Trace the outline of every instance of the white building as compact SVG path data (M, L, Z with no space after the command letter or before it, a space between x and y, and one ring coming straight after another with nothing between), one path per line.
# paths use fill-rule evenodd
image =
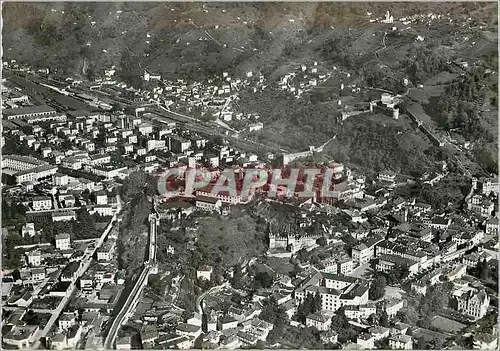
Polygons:
M55 241L56 249L63 250L67 250L71 248L70 234L59 234L55 236Z
M412 338L407 335L400 334L392 336L389 339L389 345L391 349L396 349L409 350L413 348Z
M36 236L35 235L36 233L34 223L30 222L28 223L27 223L22 227L21 234L23 238Z
M211 276L213 272L213 267L209 266L204 266L206 267L200 267L197 271L197 279L204 279L209 281L211 280Z
M329 330L331 325L331 320L333 316L333 312L329 311L321 311L308 315L306 318L306 326L309 327L316 327L318 330L323 331Z
M46 210L50 210L52 207L52 201L51 197L47 196L37 196L33 198L33 206L32 206L34 211Z

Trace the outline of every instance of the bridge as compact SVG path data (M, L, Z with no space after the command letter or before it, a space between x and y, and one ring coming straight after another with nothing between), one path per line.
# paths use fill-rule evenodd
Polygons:
M120 326L125 325L131 316L132 316L144 289L147 284L149 274L158 274L157 259L157 232L160 221L159 217L155 209L155 212L149 215L149 234L148 259L145 263L138 278L125 302L121 307L113 322L104 342L104 347L107 349L112 349L114 345Z

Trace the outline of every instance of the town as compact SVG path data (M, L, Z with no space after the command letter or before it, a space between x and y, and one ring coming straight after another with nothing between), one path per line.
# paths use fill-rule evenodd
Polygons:
M109 65L100 76L88 81L14 60L3 61L2 96L2 347L8 349L189 349L280 348L302 349L498 349L498 211L499 191L498 176L469 160L467 143L452 143L448 137L422 120L414 99L407 96L416 89L406 80L401 82L404 92L372 91L364 103L351 103L344 96L362 94L365 88L349 83L351 72L320 61L299 62L279 79L271 79L252 69L239 76L226 71L201 81L163 79L161 75L144 69L142 90L128 85L115 74L117 68ZM264 115L239 109L238 102L256 92L278 91L299 100L328 79L337 79L339 93L334 99L339 108L331 120L338 125L363 117L413 126L412 132L436 148L451 147L456 157L437 162L431 170L415 176L394 167L370 172L329 156L328 145L338 141L337 135L304 151L284 148L254 136L267 128ZM395 21L388 11L385 16L367 22L393 27ZM406 26L417 18L402 18ZM225 185L232 176L234 187Z

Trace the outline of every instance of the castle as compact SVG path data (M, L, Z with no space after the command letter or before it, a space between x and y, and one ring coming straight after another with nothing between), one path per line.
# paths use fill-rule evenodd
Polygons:
M295 253L301 249L314 245L319 238L324 235L321 233L308 233L299 230L295 224L288 224L277 229L275 228L270 227L269 232L269 250L284 250Z

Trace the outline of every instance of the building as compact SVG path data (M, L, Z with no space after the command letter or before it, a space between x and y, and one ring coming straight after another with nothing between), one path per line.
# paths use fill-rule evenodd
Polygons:
M375 341L384 339L388 337L389 337L390 331L390 329L382 326L377 326L369 328L369 333L374 337Z
M361 265L370 261L375 255L375 246L384 240L381 236L376 235L372 237L365 240L359 244L355 246L352 250L352 257L354 261Z
M107 241L102 247L97 250L97 260L100 261L109 261L113 258L113 254L115 246L115 242L113 241Z
M483 350L498 350L498 336L495 334L479 333L473 336L473 347L474 349Z
M42 255L40 251L41 250L36 249L38 250L31 251L26 254L27 264L34 267L39 266L41 265L42 259Z
M97 166L109 163L111 162L111 158L110 155L106 154L97 154L95 155L91 155L90 158L90 165L93 166Z
M489 178L484 177L477 179L478 178L473 178L472 183L473 181L473 186L474 188L479 190L482 194L488 195L492 192L498 195L499 191L499 188L498 177L493 178Z
M204 279L209 281L211 280L211 276L213 272L213 267L209 266L203 266L205 267L200 267L197 271L197 279Z
M108 197L106 191L100 191L95 193L95 200L97 205L106 205L108 202Z
M32 106L13 109L8 109L3 111L2 114L6 116L8 120L17 119L39 117L49 117L57 115L57 111L52 107L45 105L40 106Z
M62 330L67 330L69 329L77 323L75 314L74 313L70 313L64 312L59 318L58 322L59 328L64 329Z
M395 317L397 313L405 307L406 301L407 300L399 299L388 299L390 300L385 300L384 308L389 318Z
M33 203L32 207L34 211L49 210L52 208L52 200L50 196L36 196L35 198L34 196L32 203Z
M411 337L407 335L397 334L398 335L394 335L389 338L389 345L391 349L396 349L409 350L413 348L412 339Z
M21 236L24 238L31 237L35 236L36 233L34 223L31 222L24 224L21 230Z
M357 336L356 344L360 346L362 349L366 349L368 350L373 349L376 347L374 345L375 339L371 334L367 333L363 333Z
M384 171L386 172L382 172L377 176L378 180L385 182L394 183L396 178L396 173L391 171Z
M175 153L183 153L188 150L191 146L191 141L189 140L176 135L169 137L169 150L170 150Z
M496 217L494 217L486 221L485 226L487 236L488 235L494 235L494 236L498 235L499 221L500 220Z
M176 334L186 337L192 337L196 338L201 335L202 331L201 326L188 324L186 323L182 323L177 326L176 330Z
M115 348L118 350L130 350L131 348L131 336L127 336L123 337L118 337L115 343Z
M465 292L457 297L457 309L458 311L475 319L476 320L482 318L487 312L490 302L490 298L487 293L483 290L477 291L472 290Z
M56 249L63 250L67 250L71 248L70 234L59 234L55 236L55 243Z
M215 211L219 212L221 208L222 204L222 201L218 198L200 195L196 195L196 208L197 208L204 211Z
M306 317L306 326L309 327L316 327L318 330L323 331L329 330L331 325L333 314L331 311L320 311L315 313L311 314Z
M2 335L2 342L8 345L14 346L20 349L26 349L30 347L36 340L37 334L38 336L39 326L23 325L25 326L14 325L11 330Z

